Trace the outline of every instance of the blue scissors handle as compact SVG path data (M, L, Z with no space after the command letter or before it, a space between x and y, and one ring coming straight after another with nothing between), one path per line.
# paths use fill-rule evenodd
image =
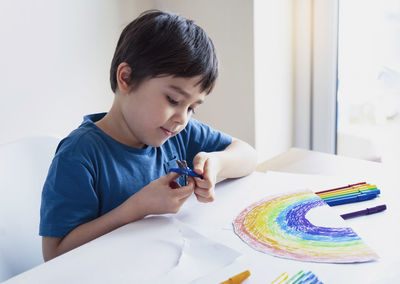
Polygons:
M203 176L197 173L190 169L182 168L172 168L168 170L170 171L168 172L175 172L182 175L188 175L193 177L197 177L203 179Z

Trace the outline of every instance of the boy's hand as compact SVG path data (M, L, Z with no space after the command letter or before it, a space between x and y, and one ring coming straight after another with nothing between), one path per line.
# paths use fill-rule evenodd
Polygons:
M140 204L141 210L144 213L142 217L152 214L156 214L177 213L180 208L186 199L193 193L195 185L194 180L190 178L187 185L181 188L178 183L174 180L180 177L180 175L174 172L172 172L152 182L133 195L130 199L135 199L134 205Z
M210 202L214 201L214 190L217 178L219 168L217 159L213 158L213 156L209 154L204 152L200 152L194 157L193 164L194 171L199 174L203 175L203 179L199 178L194 178L196 185L194 191L198 201L203 202Z

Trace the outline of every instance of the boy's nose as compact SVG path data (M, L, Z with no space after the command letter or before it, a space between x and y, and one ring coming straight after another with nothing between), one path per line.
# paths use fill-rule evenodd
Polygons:
M184 111L177 111L174 116L174 121L179 124L182 125L183 125L187 122L188 118L188 113L185 109Z

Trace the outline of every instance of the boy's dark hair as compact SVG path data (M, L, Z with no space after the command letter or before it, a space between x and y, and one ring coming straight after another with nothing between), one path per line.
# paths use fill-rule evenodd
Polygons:
M138 87L143 80L156 77L162 75L170 75L187 78L201 75L198 83L201 87L202 92L210 93L215 83L218 73L218 63L213 43L203 30L192 21L170 13L157 10L150 10L143 13L132 22L125 27L119 39L111 65L110 74L111 87L114 93L118 87L116 77L119 64L125 62L131 67L132 71L129 81L132 88Z

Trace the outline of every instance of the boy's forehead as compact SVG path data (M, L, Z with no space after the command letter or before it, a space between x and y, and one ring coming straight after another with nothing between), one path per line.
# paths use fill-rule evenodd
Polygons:
M190 78L171 76L167 76L163 77L158 77L163 80L162 85L180 93L185 96L192 95L205 94L205 91L201 92L201 84L198 83L201 81L201 76L189 77Z

